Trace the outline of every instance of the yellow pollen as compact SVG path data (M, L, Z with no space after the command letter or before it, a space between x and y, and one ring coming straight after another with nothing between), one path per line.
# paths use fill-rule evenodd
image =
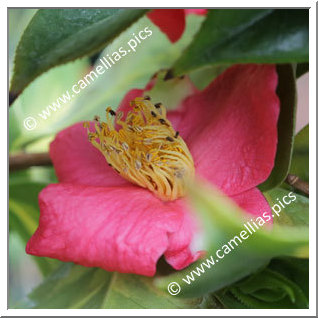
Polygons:
M109 106L106 110L106 122L101 122L98 116L95 116L95 133L89 130L89 122L84 123L84 127L87 128L88 136L89 140L95 147L101 151L110 166L124 178L135 184L148 189L153 192L156 196L163 200L174 200L185 195L185 185L188 179L193 177L195 173L193 160L190 152L186 144L179 134L173 128L170 122L166 117L166 108L160 103L153 105L148 97L138 97L129 104L133 107L128 113L124 121L122 112L115 113ZM117 126L114 126L114 121Z

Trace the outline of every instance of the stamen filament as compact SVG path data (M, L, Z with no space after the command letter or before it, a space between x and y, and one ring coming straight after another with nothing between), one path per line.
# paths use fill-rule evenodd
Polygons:
M185 184L189 178L193 177L195 172L193 160L191 154L179 133L174 130L171 123L166 117L166 108L160 103L152 104L149 97L146 98L138 97L131 102L132 110L126 116L124 120L122 112L115 113L109 106L106 110L106 122L100 122L99 118L95 116L95 132L89 131L90 123L84 123L84 127L87 128L89 140L94 146L102 152L109 165L124 178L139 186L147 188L160 198L164 200L174 200L185 195ZM120 128L116 131L113 119Z

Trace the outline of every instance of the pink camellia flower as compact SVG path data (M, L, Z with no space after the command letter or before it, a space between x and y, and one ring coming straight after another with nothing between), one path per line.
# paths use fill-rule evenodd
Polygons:
M207 13L207 9L155 9L148 13L147 16L154 24L158 26L161 31L166 34L169 39L172 43L177 42L181 37L184 31L186 23L185 17L189 14L204 15Z
M273 168L277 141L277 123L279 112L279 100L275 93L277 78L275 65L236 65L227 70L202 91L192 88L176 110L166 112L162 103L153 104L144 94L152 85L147 86L145 90L135 89L127 93L116 114L110 107L106 111L107 122L101 122L97 117L95 123L86 124L90 138L80 122L60 132L50 146L50 154L60 183L48 185L39 195L40 215L39 226L27 244L26 251L30 254L50 257L87 266L101 267L106 270L151 276L155 274L157 261L163 255L168 263L177 270L181 269L198 259L201 253L192 251L190 247L196 227L192 213L188 210L185 199L185 181L196 175L214 184L244 209L255 216L262 215L264 211L270 211L270 207L256 186L266 180Z

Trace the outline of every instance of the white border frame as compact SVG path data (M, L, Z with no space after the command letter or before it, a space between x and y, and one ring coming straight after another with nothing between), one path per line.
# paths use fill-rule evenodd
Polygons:
M7 255L7 226L8 222L7 207L1 212L1 251L1 270L0 315L13 316L108 316L150 316L170 315L179 316L265 316L316 316L316 195L316 80L316 1L291 1L271 0L259 2L242 0L238 2L233 0L211 1L172 1L163 0L157 3L145 1L134 1L134 6L139 7L160 7L193 7L193 3L199 8L212 7L218 8L235 7L239 4L239 8L250 7L256 8L271 7L281 8L288 7L310 7L310 18L309 29L310 39L309 50L310 54L309 58L310 64L309 82L310 146L310 224L309 228L310 234L309 248L310 252L310 290L309 295L310 309L267 310L257 309L242 310L234 309L230 310L224 309L145 309L57 309L7 309L7 284L8 280L7 265L4 255ZM7 7L25 7L26 3L20 0L13 0L5 2L1 9L1 35L2 43L7 43ZM56 7L87 7L87 2L64 0L56 0L50 4ZM2 61L1 66L2 74L7 74L7 53L3 48L0 52ZM2 177L1 196L1 203L7 202L7 184L7 180ZM3 103L7 99L8 93L8 76L5 84L1 84L1 94ZM27 3L29 7L50 7L44 5L43 1L35 0ZM100 0L90 0L90 7L105 7L106 3ZM3 154L1 160L2 170L5 165L7 170L3 172L2 176L6 174L8 180L8 163ZM128 1L117 1L115 7L130 7ZM1 110L1 118L8 118L7 108L2 105ZM2 136L7 135L8 127L1 125Z

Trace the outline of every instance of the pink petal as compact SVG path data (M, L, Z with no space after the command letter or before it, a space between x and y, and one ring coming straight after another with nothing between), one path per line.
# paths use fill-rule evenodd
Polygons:
M147 190L131 186L126 188L116 187L105 188L66 184L51 184L39 194L40 216L39 227L29 241L26 248L27 253L34 255L56 258L62 261L76 263L90 267L100 267L109 271L116 271L124 273L132 273L150 276L155 274L157 261L166 251L171 264L176 268L181 269L197 259L199 255L192 255L188 247L192 239L193 225L188 214L183 208L182 202L178 201L165 203L156 198Z
M237 65L228 69L200 93L194 94L185 100L179 109L173 113L175 128L185 140L193 156L196 168L196 173L213 183L227 194L236 194L254 187L267 179L274 165L277 141L277 124L279 112L279 100L275 93L277 82L277 75L274 65ZM176 119L178 113L180 118Z
M186 267L201 257L203 251L198 251L194 253L190 250L189 245L185 245L184 242L191 244L194 232L201 231L197 226L196 228L197 222L194 218L194 213L189 210L188 204L183 201L185 200L179 200L174 203L180 206L181 210L185 212L183 222L179 230L169 235L170 246L166 251L164 255L167 262L173 267L178 270L180 270ZM193 225L189 232L189 224Z
M115 172L112 168L108 166L107 162L101 152L97 149L88 141L87 132L82 123L78 123L70 127L69 127L58 133L56 137L50 146L50 154L59 182L76 183L85 185L104 186L127 185L131 184Z
M264 219L263 215L265 211L266 212L268 216L272 216L271 209L267 201L260 190L256 188L253 188L249 190L236 195L231 197L238 205L253 217L254 221L258 216L262 216ZM272 224L272 219L268 221L265 222L268 224Z
M156 25L157 25L162 32L166 34L170 41L173 43L179 40L184 32L185 26L185 14L184 9L155 9L147 14L148 18Z
M186 15L191 14L202 15L206 15L208 11L208 9L186 9L184 10Z

